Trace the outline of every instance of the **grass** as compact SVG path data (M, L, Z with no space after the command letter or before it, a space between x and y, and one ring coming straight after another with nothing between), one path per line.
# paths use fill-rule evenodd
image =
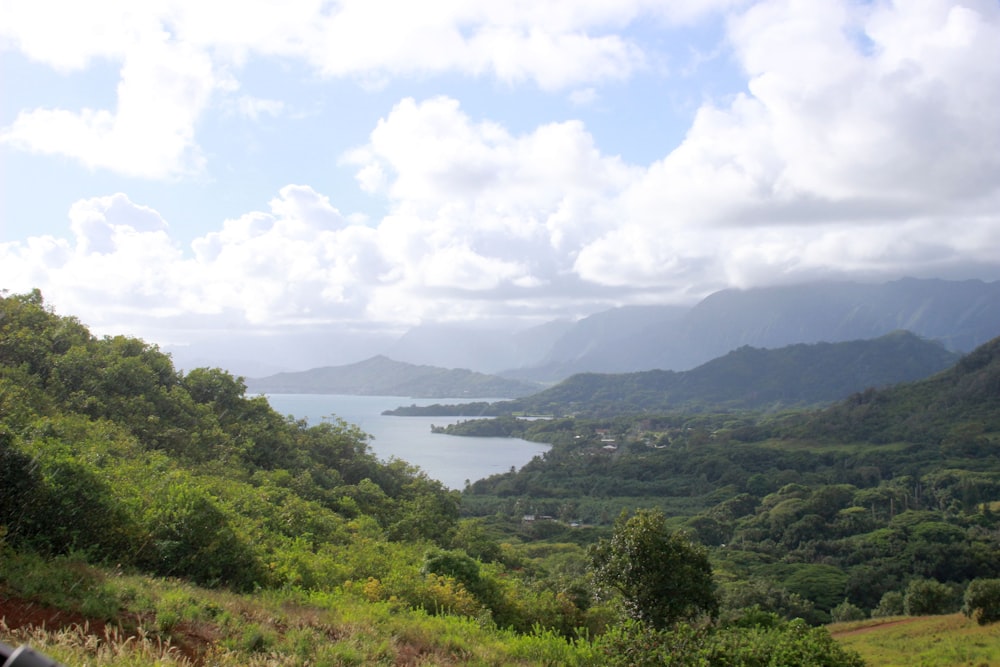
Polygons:
M829 630L841 644L859 653L871 667L989 667L1000 665L1000 624L982 626L960 614L914 617L893 617L830 625Z
M372 602L349 587L325 591L263 590L251 595L203 589L181 580L146 577L91 566L71 558L46 559L7 551L0 560L0 640L15 646L26 643L67 665L127 667L145 665L176 666L355 665L553 665L582 666L603 664L586 641L572 642L541 628L525 635L498 629L488 617L435 615L390 601ZM959 614L944 616L879 619L833 625L828 629L843 646L859 653L871 667L1000 667L1000 624L983 627Z
M392 602L370 602L358 593L339 589L316 593L297 589L259 591L252 595L202 589L185 581L124 574L64 558L51 560L7 551L0 560L0 640L13 646L28 644L65 665L126 667L152 665L284 666L409 665L595 665L581 647L547 630L524 634L498 629L490 621L463 616L435 615Z

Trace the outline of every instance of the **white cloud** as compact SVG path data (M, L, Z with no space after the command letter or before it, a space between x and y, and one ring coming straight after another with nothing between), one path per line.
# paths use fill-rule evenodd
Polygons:
M982 2L973 9L942 2L857 6L850 3L802 3L781 0L759 3L730 22L730 38L749 77L749 94L737 95L729 104L703 105L682 144L651 167L621 198L626 226L610 232L582 252L576 267L591 280L610 285L667 283L676 268L700 263L723 272L737 285L857 270L887 275L928 271L938 265L982 262L984 253L997 254L995 202L1000 198L1000 117L984 111L1000 103L1000 88L982 83L1000 80L1000 6ZM985 253L970 251L983 228L993 230Z
M163 3L155 1L136 3L119 0L96 0L85 2L65 2L58 0L4 0L0 5L0 14L5 18L0 24L0 38L21 51L30 59L47 64L60 71L67 72L85 68L95 59L119 60L132 50L142 36L157 29L157 14L165 9Z
M472 225L490 226L501 224L506 232L518 237L529 233L568 200L602 201L612 196L640 172L615 157L602 156L579 121L546 124L523 136L513 136L503 127L491 121L475 122L462 111L457 100L440 97L420 102L408 98L398 103L387 117L379 121L368 144L348 154L344 159L359 166L359 178L367 182L370 173L378 173L388 196L402 208L428 214L444 210L457 214L462 211Z
M126 331L131 328L127 318L135 316L142 318L167 316L179 312L175 298L176 291L183 288L183 260L181 251L169 237L167 225L154 210L133 203L121 193L110 196L81 200L72 206L69 213L73 242L49 237L35 237L24 243L10 243L0 246L0 283L17 292L39 286L52 302L73 307L76 312L89 312L98 315L92 323L98 326L106 322L121 323Z
M89 168L104 168L134 177L160 179L201 171L204 159L194 137L194 124L208 104L215 84L211 62L204 54L168 40L166 35L160 34L131 49L124 58L118 90L118 104L115 111L86 109L76 112L59 109L38 109L20 112L13 124L0 133L0 140L27 151L68 156L79 160Z
M341 157L341 165L354 168L361 189L385 198L389 213L378 220L342 214L327 196L304 184L284 186L263 211L248 211L203 233L186 252L158 214L119 195L83 200L70 209L71 240L42 237L0 245L0 284L21 290L38 285L68 312L103 313L124 322L132 304L157 303L161 315L187 314L254 327L369 320L395 324L486 315L570 311L586 297L611 303L689 298L715 289L835 276L890 277L958 273L992 267L989 277L1000 278L1000 86L1000 8L995 2L870 4L766 0L733 14L727 26L731 48L749 81L745 93L702 105L680 146L648 165L633 165L602 151L582 121L564 120L517 132L490 118L474 118L453 98L401 99L374 127L365 143ZM220 75L212 58L236 61L253 52L295 55L336 76L454 69L567 89L628 72L642 61L626 40L602 40L597 26L622 25L649 14L666 21L694 20L696 3L663 12L640 3L579 3L579 14L560 3L436 3L428 6L349 3L307 25L274 19L274 31L241 16L261 44L251 48L226 29L215 43L203 28L218 6L190 7L172 17L174 33L139 55L85 42L79 53L125 59L117 110L28 112L6 131L8 140L52 153L60 149L90 164L156 177L196 168L200 159L190 128L219 85L232 95L239 87ZM392 48L379 52L377 39L351 52L352 36L393 9L401 13L385 35ZM39 37L32 52L69 68L78 62ZM148 114L168 130L152 138L142 136ZM321 5L292 5L291 16L313 16ZM246 97L255 114L282 111ZM558 63L540 56L563 39L574 48L549 53ZM483 38L499 40L487 51L475 51ZM525 51L505 54L503 44L520 44ZM342 32L346 43L326 39Z
M328 77L354 77L370 85L403 75L459 72L471 76L490 76L511 84L530 82L548 91L628 77L645 63L641 47L614 31L646 13L662 14L656 3L573 3L562 0L506 3L445 1L417 4L392 0L344 0L333 4L310 0L278 3L250 0L237 6L222 1L160 0L139 3L110 0L84 3L49 0L3 0L0 46L18 49L28 57L64 72L84 70L96 59L122 63L117 109L26 108L0 135L0 140L23 150L70 157L88 166L146 179L163 179L199 172L205 163L194 131L214 92L231 94L238 85L233 75L254 55L299 59ZM242 96L228 103L250 119L281 113L286 101ZM677 16L686 21L691 10L683 8Z
M897 198L920 204L979 194L990 189L1000 173L1000 118L984 111L1000 103L1000 89L985 82L1000 80L1000 10L995 3L981 3L979 12L948 2L908 3L871 9L825 4L826 13L816 13L816 7L783 2L760 3L733 24L732 39L749 77L758 119L732 117L740 133L768 134L775 154L782 160L783 171L776 185L838 201L865 197L886 200Z

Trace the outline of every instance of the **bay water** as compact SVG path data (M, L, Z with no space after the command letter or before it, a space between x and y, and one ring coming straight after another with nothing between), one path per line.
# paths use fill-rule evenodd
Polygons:
M473 481L522 466L549 449L549 445L513 438L462 437L431 433L431 425L445 426L468 418L448 417L409 417L382 415L382 411L402 406L465 403L471 400L447 398L425 399L388 396L371 396L312 394L269 394L266 399L277 412L318 425L323 419L342 418L371 436L370 447L377 457L384 460L394 457L418 466L432 478L440 481L449 488L461 490L467 481ZM474 399L478 401L491 401L495 399Z

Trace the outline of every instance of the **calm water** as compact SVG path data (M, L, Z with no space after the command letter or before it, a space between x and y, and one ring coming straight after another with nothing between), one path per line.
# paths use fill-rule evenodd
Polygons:
M399 417L382 415L381 411L401 406L464 403L469 399L418 399L401 397L300 394L271 394L267 399L278 413L306 419L312 424L318 424L325 418L336 416L358 426L373 437L370 447L380 459L398 458L418 466L431 477L440 481L450 488L463 489L466 480L473 481L526 464L534 457L549 449L548 445L512 438L457 437L431 433L431 424L442 426L460 421L461 418L439 417Z

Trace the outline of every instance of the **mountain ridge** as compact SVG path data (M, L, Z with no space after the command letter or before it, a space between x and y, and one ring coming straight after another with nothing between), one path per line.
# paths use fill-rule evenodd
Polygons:
M875 339L830 343L798 344L772 350L744 346L689 371L652 370L618 374L583 373L575 375L554 386L528 396L493 404L485 413L481 404L466 408L479 410L479 414L570 414L605 415L686 410L780 409L829 403L871 387L882 387L923 378L951 367L960 360L960 356L945 349L941 344L923 339L909 332L899 331Z
M447 369L426 365L417 365L396 361L384 355L376 355L360 362L339 366L327 366L296 372L284 372L260 378L247 378L246 383L249 391L260 393L314 393L399 396L423 398L511 398L538 391L539 385L485 374L465 369Z
M839 342L876 338L901 328L942 343L952 351L967 352L1000 334L1000 282L987 283L977 280L958 281L907 278L879 284L848 282L823 282L714 292L680 315L675 306L645 306L643 318L647 323L662 319L660 326L633 326L636 316L622 309L606 311L582 320L553 345L553 349L579 350L579 354L550 354L537 365L500 373L504 376L547 383L581 372L629 372L653 369L688 370L745 345L770 349L800 343ZM572 340L583 328L597 329L589 322L597 317L603 320L603 329L614 333L593 338L584 350Z

